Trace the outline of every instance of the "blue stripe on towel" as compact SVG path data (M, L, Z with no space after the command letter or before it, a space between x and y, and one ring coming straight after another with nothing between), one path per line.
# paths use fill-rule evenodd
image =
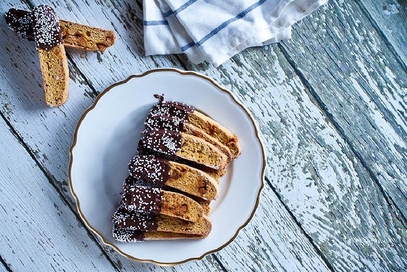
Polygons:
M181 47L181 51L183 52L192 47L195 45L195 41L194 43L193 41Z
M180 12L184 10L192 4L196 2L198 0L190 0L188 1L175 10L174 11L170 10L164 13L164 17L167 17L173 14L177 15Z
M143 22L144 26L151 26L164 25L168 25L168 24L167 20L156 20L154 21L145 21Z
M175 13L171 10L168 11L163 13L163 15L165 18L170 16L171 15Z
M181 50L184 51L195 45L200 46L223 29L225 28L230 24L242 18L247 15L247 14L267 1L268 0L260 0L259 2L255 3L232 18L224 22L214 29L208 34L201 39L201 40L196 43L188 43L188 44L181 47ZM190 2L194 0L189 1Z

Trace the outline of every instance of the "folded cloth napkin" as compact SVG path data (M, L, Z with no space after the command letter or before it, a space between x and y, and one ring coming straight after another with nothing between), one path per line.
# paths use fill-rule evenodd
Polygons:
M191 62L196 64L206 61L215 65L219 66L233 56L246 48L266 45L291 38L291 26L302 19L329 0L143 0L144 22L144 46L146 55L185 54Z

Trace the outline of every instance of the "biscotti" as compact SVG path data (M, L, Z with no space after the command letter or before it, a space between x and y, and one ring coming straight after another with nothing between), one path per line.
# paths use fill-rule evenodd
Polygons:
M202 207L204 216L205 215L209 215L211 209L210 205L212 200L208 200L201 197L186 193L173 187L166 186L162 187L155 181L152 181L148 179L149 178L143 180L143 179L136 178L130 175L128 176L127 176L123 184L123 190L125 191L127 186L131 185L132 184L145 186L149 187L153 187L162 188L183 194L191 198L198 203Z
M205 216L201 217L198 221L194 222L187 221L169 216L163 215L159 215L152 213L138 212L130 211L123 207L119 207L113 215L112 220L115 228L125 229L146 232L151 232L155 231L194 235L207 236L212 228L211 222Z
M61 30L62 42L65 47L67 47L89 51L99 51L103 53L106 49L114 44L115 40L115 35L113 31L81 24L78 23L60 19L59 22ZM32 14L28 11L12 8L5 14L6 21L9 27L19 35L29 40L34 40L32 21Z
M64 46L89 51L99 51L103 53L107 48L113 45L115 41L115 37L114 32L110 30L106 30L76 23L64 20L60 20L60 22L62 33L62 38Z
M28 11L11 8L5 15L6 21L9 27L19 35L24 38L35 41L38 53L43 82L43 86L45 95L45 102L50 106L59 106L63 104L67 101L69 93L69 73L65 47L69 47L91 51L98 51L102 52L108 47L113 45L115 39L114 32L59 19L54 10L49 6L41 5L34 8L32 12Z
M8 26L13 31L20 36L31 41L34 41L34 38L32 22L32 13L28 11L12 8L5 13L5 19Z
M116 227L114 227L112 231L113 238L119 242L126 243L145 241L154 240L183 240L198 239L202 239L207 236L180 233L168 232L155 231L147 232L135 230L123 229Z
M151 109L146 120L146 125L147 127L151 125L155 127L154 122L163 122L163 127L168 126L168 128L172 130L189 131L190 133L207 134L202 137L209 139L211 137L228 148L232 158L237 158L241 152L237 136L235 135L219 123L196 109L192 106L181 102L173 101L165 101L162 96L155 96L160 100Z
M129 162L129 172L132 177L136 179L141 179L146 181L152 186L161 188L167 186L197 197L207 200L214 200L218 195L218 181L203 171L184 164L157 157L152 155L137 155Z
M60 31L59 19L53 9L45 5L41 5L33 9L32 17L33 33L37 48L42 75L46 103L50 106L59 106L66 102L68 98L69 78L69 74L67 60L64 47L62 43L62 39Z
M203 209L201 205L192 199L182 194L165 190L155 187L151 187L135 184L124 184L121 205L130 211L145 212L170 216L188 221L195 222L199 221L203 214Z
M155 154L174 160L184 160L216 170L223 170L228 164L228 159L220 150L213 145L198 137L181 132L163 129L144 130L139 143L139 150L142 154L149 153Z
M52 107L59 106L63 104L68 100L69 94L69 73L68 66L66 58L64 46L63 45L59 45L50 50L45 50L38 47L38 52L40 65L42 76L45 99L46 104Z
M159 102L151 108L145 120L137 148L138 152L130 161L128 165L129 176L124 181L122 199L112 219L113 223L112 233L115 239L122 242L133 242L141 240L199 239L207 237L212 227L210 219L211 202L216 200L219 193L220 178L225 174L228 164L241 153L237 137L224 127L215 121L203 115L190 106L179 102L170 102L164 101L163 96L155 95ZM186 216L195 205L200 206L198 216ZM170 208L163 203L177 203ZM193 124L190 120L200 119Z
M184 120L176 116L169 115L165 114L155 114L152 111L146 119L144 123L146 130L161 129L167 129L173 131L177 131L192 135L202 139L214 145L223 153L225 154L229 163L233 158L230 149L225 145L220 142L215 138L204 132L202 129L198 128Z

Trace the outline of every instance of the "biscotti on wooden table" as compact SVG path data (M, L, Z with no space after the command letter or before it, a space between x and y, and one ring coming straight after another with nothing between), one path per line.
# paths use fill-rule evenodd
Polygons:
M43 81L43 85L45 96L45 102L50 106L59 106L63 104L67 101L69 92L69 73L65 47L68 47L90 51L103 51L114 43L115 37L114 32L59 19L54 9L49 6L43 5L39 5L30 12L23 10L11 8L5 15L6 21L9 27L19 35L24 38L35 41L36 47L38 52Z
M62 44L67 47L89 51L99 51L103 53L106 49L114 44L115 40L115 33L111 30L107 30L70 21L60 19L59 23L61 31ZM6 22L10 28L22 37L33 41L35 40L33 31L32 16L32 12L12 8L5 14Z
M62 35L62 39L64 46L72 48L85 50L88 51L99 51L103 53L106 49L114 44L115 40L115 36L113 31L85 25L74 22L64 20L60 20L61 29Z
M69 78L68 64L64 46L62 43L61 28L60 30L59 20L54 10L47 6L42 5L33 9L32 16L32 20L33 34L39 57L45 95L45 100L48 105L53 106L61 105L66 102L68 98Z
M146 117L138 145L138 152L128 164L129 175L123 183L122 198L112 219L113 224L112 233L114 238L121 242L131 242L143 240L201 239L208 236L212 228L212 224L210 220L210 203L216 200L219 194L220 177L225 174L227 166L241 154L238 137L209 117L198 112L191 106L180 102L164 101L163 96L157 96L159 102L153 106Z

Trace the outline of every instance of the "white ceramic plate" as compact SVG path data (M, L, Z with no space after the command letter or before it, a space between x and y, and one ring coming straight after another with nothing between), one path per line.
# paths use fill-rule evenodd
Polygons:
M95 102L83 115L76 129L70 153L69 178L72 193L76 200L80 215L89 228L101 237L104 243L111 246L123 255L139 261L170 265L201 258L206 255L221 249L231 242L252 217L259 201L260 192L263 186L265 166L265 155L258 131L251 115L232 94L207 77L194 72L185 72L173 69L158 69L131 77L110 87L99 96ZM201 240L146 241L138 243L121 243L114 240L111 233L112 228L111 217L119 202L123 182L128 174L127 165L131 158L135 155L140 132L143 127L143 122L151 106L157 102L153 94L164 94L166 100L175 100L189 104L209 115L237 135L242 149L242 154L228 166L226 175L221 179L220 196L212 203L210 216L213 226L209 236Z

